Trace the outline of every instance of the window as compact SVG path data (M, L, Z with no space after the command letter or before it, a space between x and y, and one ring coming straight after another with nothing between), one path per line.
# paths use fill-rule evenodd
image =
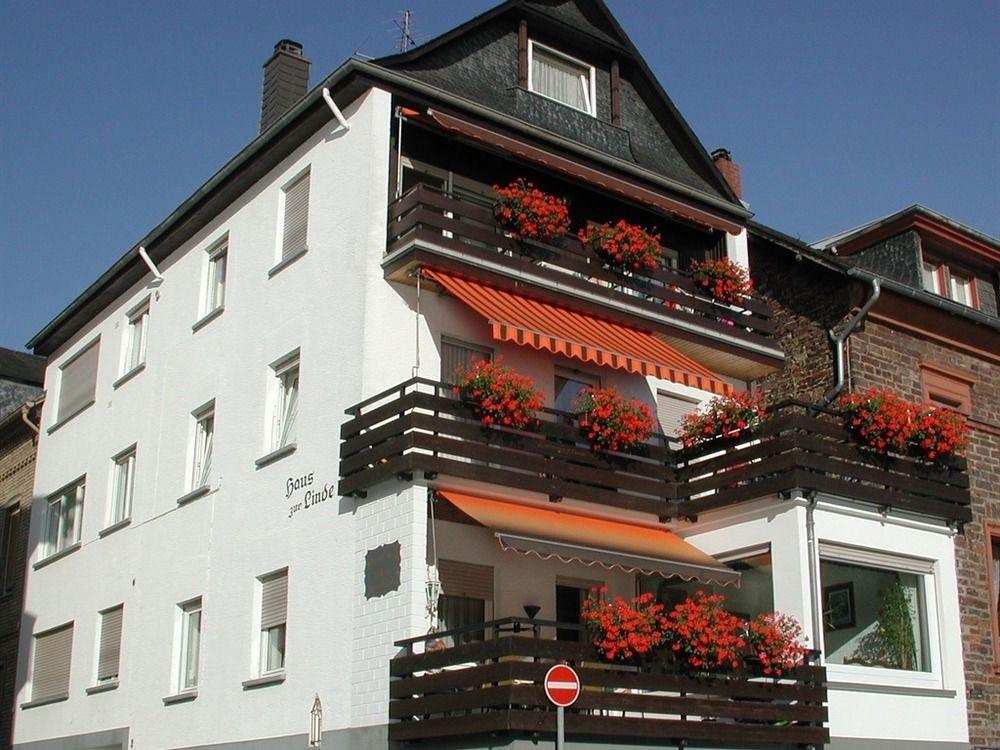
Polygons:
M494 588L494 571L492 566L488 566L443 559L438 561L441 592L438 605L440 625L443 630L462 628L478 625L492 618L493 614ZM485 639L484 630L472 630L455 636L451 641L455 644Z
M228 236L222 240L216 243L207 250L207 270L205 276L206 281L203 296L203 316L223 308L225 301L225 292L227 268L228 246Z
M276 364L272 366L273 375L272 398L272 410L270 434L270 450L276 450L296 443L297 416L299 395L300 365L299 353L295 352Z
M94 402L96 390L97 371L99 356L99 340L95 340L68 362L60 367L59 399L57 409L57 423L68 419Z
M741 573L741 584L739 589L693 582L685 582L676 578L665 579L659 576L639 576L639 593L653 593L658 601L666 606L668 611L698 591L725 596L727 609L748 619L774 610L772 563L770 544L715 557L732 569Z
M532 40L529 44L529 67L528 88L532 91L592 115L596 115L595 98L596 89L594 67L537 43Z
M443 336L441 342L441 381L448 384L454 384L458 382L459 377L458 372L465 369L473 359L492 361L494 351L490 348L453 339Z
M133 496L136 453L136 446L133 446L121 453L113 459L107 522L108 527L120 522L130 517Z
M119 672L123 618L123 604L100 612L100 633L98 647L97 674L97 683L101 684L119 680Z
M584 389L589 387L600 388L601 384L599 377L575 370L571 370L557 367L554 384L554 409L566 412L571 411L573 403Z
M658 391L656 397L657 417L661 431L664 435L677 436L682 428L682 417L696 411L700 402L696 399L681 396L662 391Z
M215 401L192 414L194 425L194 436L189 490L208 486L211 478L215 417Z
M138 307L128 314L124 343L123 360L121 370L122 374L128 374L145 363L146 346L149 312L149 300L147 300Z
M822 586L823 629L827 663L919 672L931 672L927 595L933 572L933 562L871 550L865 550L824 542L820 542L820 574Z
M994 671L1000 672L1000 523L991 523L987 522L985 526L985 532L988 572L987 580L989 588L990 614L992 634Z
M943 295L943 290L945 286L943 282L944 274L944 267L940 265L924 260L922 263L922 275L923 285L925 289L939 295Z
M12 591L16 584L19 565L19 557L18 553L20 540L21 512L19 500L15 499L8 507L3 510L2 525L2 548L0 548L0 564L2 564L2 579L0 593L6 594Z
M288 574L287 569L259 579L261 588L260 651L260 674L266 674L284 669L286 643Z
M923 401L937 406L951 409L967 416L971 414L971 404L972 388L976 379L969 373L957 370L932 362L920 362L920 371Z
M970 277L961 275L955 272L950 273L951 289L951 298L957 302L970 307L976 307L975 298L974 279Z
M31 701L36 702L68 698L73 634L73 623L70 623L34 636L34 652L32 674L32 686Z
M927 290L969 307L978 308L978 295L974 276L958 270L940 262L923 259L921 270L923 287Z
M297 177L283 189L283 228L280 260L288 259L306 250L307 246L308 212L310 185L310 174L308 170L303 174Z
M202 601L200 597L184 604L178 606L180 618L179 627L178 659L177 670L177 692L183 692L196 690L198 686L200 653L200 638L202 623Z
M48 500L44 533L44 552L46 557L56 554L79 542L81 534L83 507L85 492L85 481L81 480L65 488Z

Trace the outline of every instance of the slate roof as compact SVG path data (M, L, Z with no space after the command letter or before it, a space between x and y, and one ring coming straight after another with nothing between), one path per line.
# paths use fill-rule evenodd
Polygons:
M848 229L810 244L817 249L826 250L843 243L869 231L911 214L920 214L951 227L959 231L1000 249L1000 239L998 239L920 204L915 204L896 212L877 218L855 227Z

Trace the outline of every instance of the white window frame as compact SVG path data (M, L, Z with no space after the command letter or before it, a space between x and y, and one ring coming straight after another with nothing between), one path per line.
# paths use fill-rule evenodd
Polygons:
M275 257L276 268L282 266L305 253L309 250L309 229L310 209L312 201L312 164L302 169L284 183L280 190L280 197L278 203L278 227ZM309 194L306 204L306 232L302 247L291 250L286 254L284 249L286 234L288 229L286 211L287 200L289 191L304 180L308 182Z
M596 71L595 66L530 38L528 44L528 90L535 94L559 103L563 105L596 117ZM534 83L533 68L534 55L536 47L545 54L561 59L571 64L587 70L589 75L589 84L585 87L584 92L587 99L587 109L581 109L536 90Z
M44 543L43 547L44 555L43 560L63 552L81 541L83 514L86 491L86 477L84 476L65 486L55 493L47 498L45 524L43 531ZM73 528L68 530L66 514L67 501L71 494L76 507ZM55 539L50 538L49 533L52 527L53 513L58 513ZM58 504L58 510L54 508Z
M223 237L215 242L206 249L204 284L202 295L201 316L203 317L224 309L225 303L228 267L229 236L227 232Z
M124 376L138 370L145 365L150 315L150 298L147 297L127 313L124 329L122 356L120 371L120 375Z
M938 602L942 601L940 571L940 566L937 562L889 551L868 549L832 540L820 539L820 547L827 546L837 547L837 555L833 558L818 554L819 562L827 561L845 563L882 570L910 573L918 576L921 595L923 599L929 669L925 671L915 671L850 664L833 664L826 661L826 636L824 628L819 628L821 642L820 647L829 681L865 685L888 685L917 688L938 689L943 687L942 647L939 626L941 619ZM881 564L873 564L870 555L874 555L883 560ZM923 566L930 566L931 572L923 572L918 569ZM820 593L824 583L820 576Z
M255 581L255 597L256 665L255 673L259 678L278 674L285 672L287 661L288 614L287 594L288 568L283 568L257 577ZM263 628L262 620L263 616L263 590L265 582L284 576L286 583L285 619L281 624L267 629ZM282 641L280 666L269 668L267 659L272 631L281 631L278 634Z
M97 615L96 636L94 647L94 674L93 685L107 685L116 684L120 681L121 671L122 644L124 637L124 603L120 603L99 611ZM100 666L100 651L106 623L104 618L111 615L117 611L121 611L121 629L119 633L117 674L112 677L101 678L99 674Z
M272 363L269 368L270 374L269 422L266 450L273 451L296 445L297 441L298 416L301 393L301 351L297 349ZM295 380L295 386L293 391L288 388L291 380ZM289 421L293 425L289 433Z
M210 486L214 450L216 419L216 403L214 399L192 412L192 426L191 449L189 463L188 489L191 491ZM211 431L207 430L205 426L211 419Z
M133 444L113 457L110 476L107 515L105 521L105 526L110 527L129 519L131 515L134 492L137 444Z
M201 674L201 656L202 636L204 629L204 608L202 596L178 604L176 608L175 637L176 648L175 652L173 685L175 694L197 692ZM194 659L194 678L192 682L190 672L191 660L189 656L193 644L197 652ZM194 614L197 614L197 636L192 640Z
M63 363L58 366L59 375L58 398L56 404L54 425L50 430L56 425L60 425L88 408L96 402L97 383L100 372L100 351L101 337L98 336L83 346ZM93 393L88 401L77 405L72 411L66 412L65 402L66 370L71 367L96 346L98 360L96 364L93 386Z

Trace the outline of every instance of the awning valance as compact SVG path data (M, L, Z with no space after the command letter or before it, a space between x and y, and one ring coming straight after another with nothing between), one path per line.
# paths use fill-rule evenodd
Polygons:
M424 269L423 274L440 285L487 320L494 339L545 350L568 357L637 374L647 375L719 394L728 393L732 388L711 371L650 333L600 319L550 303L532 299L438 270Z
M435 110L428 110L429 119L443 129L499 149L524 160L552 170L569 177L608 191L630 200L657 208L698 225L738 235L744 228L738 223L659 192L611 175L568 158L562 157L471 121Z
M489 499L443 490L437 494L471 519L493 531L503 549L536 556L542 559L553 559L633 572L711 584L739 586L740 575L669 531L627 522L596 518L565 510L551 510L539 507Z

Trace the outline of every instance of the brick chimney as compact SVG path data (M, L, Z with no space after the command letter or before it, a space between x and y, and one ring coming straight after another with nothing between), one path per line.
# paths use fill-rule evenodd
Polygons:
M264 132L297 102L308 90L309 81L310 61L303 57L303 45L288 39L283 39L275 45L273 54L264 65L260 127L260 132Z
M717 167L731 188L738 198L742 199L742 190L740 170L739 165L732 160L731 153L725 149L720 148L712 151L711 156Z

